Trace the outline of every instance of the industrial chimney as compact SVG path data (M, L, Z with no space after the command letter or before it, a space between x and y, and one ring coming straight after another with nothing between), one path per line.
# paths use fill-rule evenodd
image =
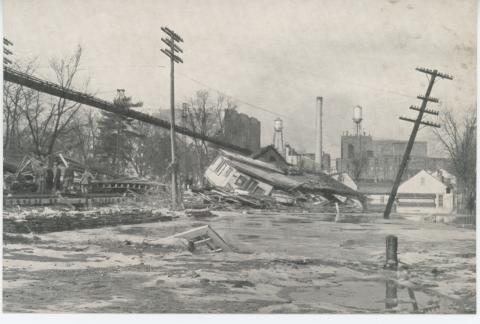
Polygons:
M316 100L316 113L315 122L316 126L315 147L315 163L320 166L321 170L322 168L322 156L323 152L322 141L322 127L323 129L322 120L323 98L321 97L317 97Z

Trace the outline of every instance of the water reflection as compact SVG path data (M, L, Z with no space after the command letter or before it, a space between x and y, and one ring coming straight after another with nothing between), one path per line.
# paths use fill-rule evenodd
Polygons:
M396 279L387 279L385 282L386 291L385 296L385 306L386 310L400 310L399 307L400 304L411 304L411 313L424 313L433 311L439 308L439 304L433 305L429 305L422 309L419 307L415 293L413 289L406 286L400 285ZM398 294L398 290L406 288L409 297L409 301L399 301ZM407 311L407 309L402 309L402 311Z
M386 287L385 304L385 308L388 309L396 308L398 305L397 288L397 284L395 280L391 279L387 279L386 282Z

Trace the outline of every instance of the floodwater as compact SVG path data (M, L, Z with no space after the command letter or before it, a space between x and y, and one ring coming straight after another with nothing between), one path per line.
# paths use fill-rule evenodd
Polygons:
M217 217L197 219L184 217L168 222L53 233L20 240L6 237L4 241L3 303L5 312L101 312L112 313L125 312L148 313L474 313L476 301L475 276L475 230L442 224L423 223L398 219L387 221L379 220L366 223L338 223L322 221L315 215L308 215L217 212ZM235 252L210 253L203 251L191 253L178 247L161 244L160 239L192 228L208 224L234 248ZM385 237L390 234L398 236L400 267L398 271L384 270L385 254Z

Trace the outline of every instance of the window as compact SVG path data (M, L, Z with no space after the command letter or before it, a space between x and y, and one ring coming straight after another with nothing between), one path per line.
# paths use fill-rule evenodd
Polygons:
M451 192L451 188L449 187L447 187L446 192L448 194L452 193Z
M348 144L348 158L354 158L354 148L353 144Z
M422 177L420 179L420 185L423 185L421 186L425 185L425 179L426 178Z
M373 158L374 155L372 150L368 150L367 153L367 157L369 158Z
M248 185L246 189L246 190L250 192L250 191L254 192L256 187L258 186L258 182L254 180L251 180L251 181Z
M254 190L253 194L258 195L264 195L265 191L266 190L261 189L263 188L258 187Z
M242 175L241 174L235 182L235 185L240 186L244 185L248 179L244 176Z
M218 176L221 172L221 170L225 164L225 161L223 160L222 159L220 163L219 163L215 169L215 172Z
M225 172L225 177L227 177L232 173L233 169L232 167L228 166L227 165L226 174Z
M443 207L443 196L441 193L438 197L438 207Z

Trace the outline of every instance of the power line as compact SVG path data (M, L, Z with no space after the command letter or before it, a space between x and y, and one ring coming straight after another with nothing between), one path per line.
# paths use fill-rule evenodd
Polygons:
M288 119L293 120L295 119L288 116L282 114L251 103L228 94L224 91L220 90L209 85L202 81L200 81L183 73L177 71L177 73L199 84L217 92L225 95L233 99L238 102L259 110L261 110L272 114L276 116L280 116L285 118Z

